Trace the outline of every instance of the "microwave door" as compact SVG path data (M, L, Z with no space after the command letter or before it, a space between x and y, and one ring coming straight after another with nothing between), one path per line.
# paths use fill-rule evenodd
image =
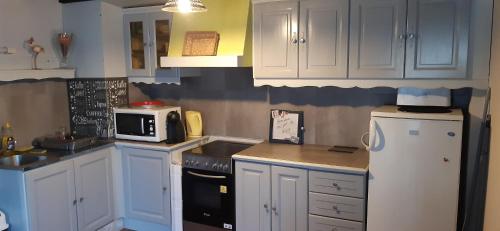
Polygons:
M145 124L148 118L144 118L150 115L131 114L123 113L117 113L116 116L116 125L117 133L119 134L128 135L141 136L145 136L147 135L146 131Z

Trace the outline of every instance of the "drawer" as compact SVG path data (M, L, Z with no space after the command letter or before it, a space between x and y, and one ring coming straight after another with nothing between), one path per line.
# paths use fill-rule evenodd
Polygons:
M363 223L332 218L323 217L314 215L309 215L309 231L363 231Z
M337 173L325 172L313 171L309 171L309 191L330 194L348 196L352 197L365 198L365 193L366 183L364 175L356 175Z
M365 207L365 200L363 199L331 195L309 192L309 212L312 214L330 217L339 218L358 221L364 221Z

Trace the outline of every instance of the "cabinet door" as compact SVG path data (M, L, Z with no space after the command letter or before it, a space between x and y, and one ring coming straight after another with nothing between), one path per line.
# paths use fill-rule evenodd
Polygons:
M350 43L349 68L349 78L402 78L404 71L404 58L406 18L406 0L351 0L351 7Z
M285 2L274 2L254 4L253 23L253 70L254 78L298 78L298 72L298 1L287 1Z
M77 231L77 220L76 199L73 161L69 160L33 170L29 171L25 174L27 203L29 214L30 231Z
M151 72L152 76L163 77L174 77L179 75L178 68L164 68L160 67L160 57L168 56L170 40L172 21L172 14L165 12L160 12L156 13L152 13L148 14L148 21L150 40L150 52L151 68L152 68Z
M148 31L149 29L147 23L147 14L124 14L124 28L126 59L126 67L128 76L137 76L141 77L146 76L151 76L150 47L151 46Z
M307 171L302 169L291 168L276 166L272 166L272 217L272 231L306 231L308 224L307 218L308 214L307 195L308 188L307 183Z
M300 78L347 78L348 42L348 26L349 4L348 0L309 0L300 2L299 52L299 74Z
M159 151L148 150L128 148L123 148L124 162L125 198L126 216L128 217L156 223L169 225L171 223L170 188L169 168L170 164L168 153Z
M408 33L406 63L406 78L466 78L466 72L468 49L468 8L466 5L467 0L408 0Z
M236 200L236 230L241 231L271 231L271 186L270 165L256 164L237 161L235 175L236 180L235 184Z
M113 201L112 175L111 164L111 156L110 149L104 149L91 154L87 154L74 160L75 168L76 191L78 203L78 223L79 231L93 231L113 221L113 216L114 212Z

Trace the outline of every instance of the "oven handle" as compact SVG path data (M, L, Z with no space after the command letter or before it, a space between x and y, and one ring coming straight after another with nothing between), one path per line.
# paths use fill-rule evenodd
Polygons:
M193 171L187 171L187 173L192 175L194 176L206 178L215 179L226 179L226 176L215 176L202 174L191 172Z

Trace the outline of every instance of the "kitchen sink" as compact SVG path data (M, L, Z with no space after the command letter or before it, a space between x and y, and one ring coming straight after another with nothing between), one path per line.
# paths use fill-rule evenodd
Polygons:
M18 155L14 155L0 158L0 165L11 166L19 167L21 166L25 166L39 161L43 161L47 159L47 156L28 154L23 154L25 155L16 154Z

